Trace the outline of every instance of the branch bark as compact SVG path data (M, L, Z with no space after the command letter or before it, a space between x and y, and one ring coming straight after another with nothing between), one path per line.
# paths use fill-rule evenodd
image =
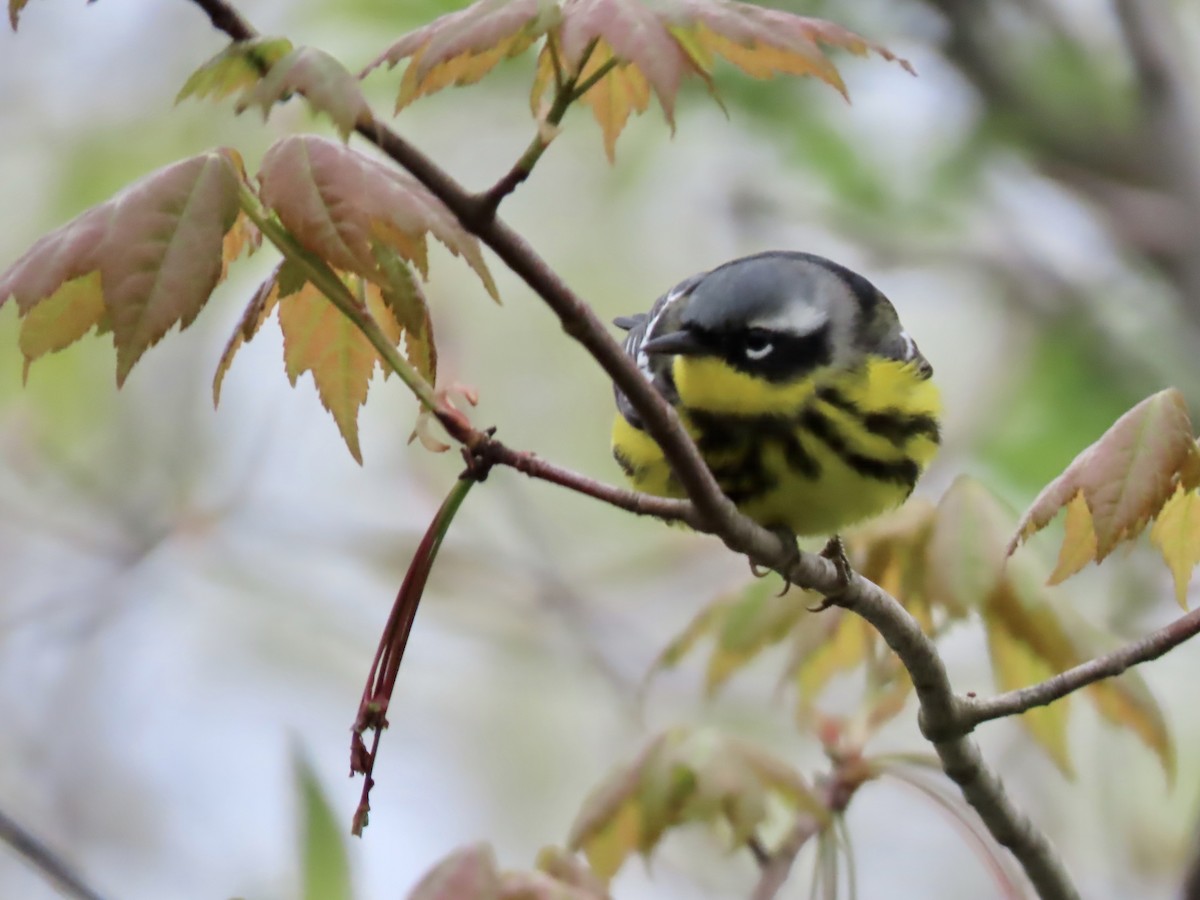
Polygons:
M102 896L87 884L75 870L46 845L4 812L0 810L0 840L35 867L66 896L80 900L103 900Z

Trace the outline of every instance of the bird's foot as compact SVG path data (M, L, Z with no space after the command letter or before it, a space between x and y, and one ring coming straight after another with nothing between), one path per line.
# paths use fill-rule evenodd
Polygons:
M800 553L795 533L790 529L783 526L778 526L768 529L778 536L785 548L787 554L784 564L779 568L783 571L788 571L799 561ZM762 568L751 560L749 564L751 572L757 578L762 578L772 573L776 569ZM791 587L785 576L779 596L783 595Z
M815 606L808 608L813 612L820 612L836 604L838 599L850 584L853 576L853 571L847 556L844 544L840 536L835 534L828 541L819 555L827 559L833 564L837 574L838 588L825 596L823 600Z

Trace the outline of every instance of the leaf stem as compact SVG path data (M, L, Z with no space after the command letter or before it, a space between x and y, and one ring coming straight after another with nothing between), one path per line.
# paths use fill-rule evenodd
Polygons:
M510 169L490 189L478 196L479 215L486 218L493 218L501 202L532 174L533 169L554 138L557 128L568 109L617 65L615 57L608 59L584 80L579 82L580 74L594 50L598 41L593 40L585 50L580 63L578 72L566 79L562 77L560 64L551 38L547 38L555 68L556 82L555 98L543 121L539 123L537 132L526 149Z
M423 406L440 418L443 408L433 388L399 352L383 332L360 300L354 296L338 274L326 263L303 248L295 238L263 208L259 200L244 182L239 187L239 199L241 207L264 235L288 260L301 269L312 284L364 334L389 368L403 381Z
M360 835L367 822L369 810L369 795L374 783L372 775L377 753L380 733L388 726L387 713L404 653L430 573L446 534L468 493L483 476L468 470L454 484L429 525L411 561L386 622L366 683L352 732L352 771L365 775L359 806L355 813L352 828L354 835ZM367 731L374 731L371 750L367 751L362 736Z

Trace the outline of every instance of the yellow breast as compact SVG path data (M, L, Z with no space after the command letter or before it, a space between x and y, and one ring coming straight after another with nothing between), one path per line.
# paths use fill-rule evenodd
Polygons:
M722 488L748 516L769 527L785 527L800 535L829 534L901 504L937 451L940 404L937 388L911 364L872 356L854 370L824 370L794 382L777 384L742 373L711 357L676 357L673 372L679 395L679 412ZM613 429L613 452L636 488L662 497L682 495L655 441L618 414Z

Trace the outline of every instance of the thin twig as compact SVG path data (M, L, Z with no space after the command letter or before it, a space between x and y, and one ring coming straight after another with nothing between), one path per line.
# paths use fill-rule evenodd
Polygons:
M962 698L959 712L961 727L969 730L983 722L1022 713L1030 709L1047 705L1097 681L1119 675L1134 665L1158 658L1200 632L1200 608L1177 619L1165 626L1123 647L1069 669L1038 684L1011 691L989 698Z
M0 840L29 862L51 881L67 896L81 900L103 900L102 896L81 879L75 870L46 845L2 811L0 811Z

